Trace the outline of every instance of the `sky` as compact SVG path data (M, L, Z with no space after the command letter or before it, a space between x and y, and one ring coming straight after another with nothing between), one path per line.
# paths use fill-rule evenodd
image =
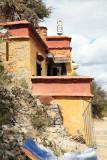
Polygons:
M57 33L57 21L62 19L63 23L63 35L69 36L72 37L71 45L72 49L71 55L73 60L78 64L79 64L79 68L75 71L80 75L86 75L90 76L94 78L96 82L98 82L107 93L107 0L44 0L47 6L51 6L54 8L50 18L46 18L45 21L40 23L39 25L48 27L48 35L56 35Z

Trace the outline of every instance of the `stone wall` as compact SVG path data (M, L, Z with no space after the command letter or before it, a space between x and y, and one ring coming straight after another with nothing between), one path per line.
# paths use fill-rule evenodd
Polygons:
M18 84L21 80L25 79L30 89L32 87L31 80L31 76L33 75L37 75L36 60L37 53L40 53L41 55L44 59L41 63L42 71L41 70L41 75L44 76L46 75L46 56L36 42L29 38L21 38L19 39L15 38L15 39L8 41L8 61L6 58L7 51L6 48L6 42L1 43L0 46L0 59L5 67L5 71L9 71L12 75L13 78L12 78L15 83Z
M18 84L20 80L25 79L31 89L31 80L30 82L31 76L30 59L30 46L29 39L15 39L8 42L8 60L6 60L6 43L4 42L0 44L1 45L0 50L2 61L2 63L5 67L5 71L9 71L12 74L13 80L16 84Z
M6 61L6 44L7 43L3 42L1 43L0 44L0 62L5 61Z

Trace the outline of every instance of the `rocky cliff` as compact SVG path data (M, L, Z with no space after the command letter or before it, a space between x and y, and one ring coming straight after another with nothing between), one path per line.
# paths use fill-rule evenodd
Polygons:
M41 144L50 149L53 150L54 154L59 156L65 153L66 152L79 151L83 149L87 149L85 145L74 141L70 135L68 135L64 127L63 126L62 118L60 112L58 104L57 104L51 99L48 104L44 104L42 101L40 102L41 97L36 97L32 96L32 94L26 90L11 84L7 84L3 85L5 83L1 83L3 84L0 84L0 159L5 160L24 160L28 159L22 151L21 149L22 145L27 137L29 137L36 141L37 143Z

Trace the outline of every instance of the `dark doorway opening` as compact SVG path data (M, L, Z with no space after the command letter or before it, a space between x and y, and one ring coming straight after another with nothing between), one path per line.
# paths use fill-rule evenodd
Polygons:
M53 68L53 76L57 76L57 68Z
M48 65L47 72L47 76L54 76L67 75L66 71L66 67L65 63L57 64L53 64L49 63Z
M47 76L51 76L51 64L48 64Z
M66 67L65 63L62 63L62 73L60 74L65 75L67 75L66 68Z
M38 64L37 62L37 76L41 76L41 64Z

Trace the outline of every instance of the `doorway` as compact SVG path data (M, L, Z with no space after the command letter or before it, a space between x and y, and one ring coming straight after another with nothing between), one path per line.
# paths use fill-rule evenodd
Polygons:
M56 66L58 65L54 65L53 67L52 65L51 72L51 76L60 76L61 75L62 67L60 65Z
M36 60L37 73L37 76L41 76L41 62L38 60Z

